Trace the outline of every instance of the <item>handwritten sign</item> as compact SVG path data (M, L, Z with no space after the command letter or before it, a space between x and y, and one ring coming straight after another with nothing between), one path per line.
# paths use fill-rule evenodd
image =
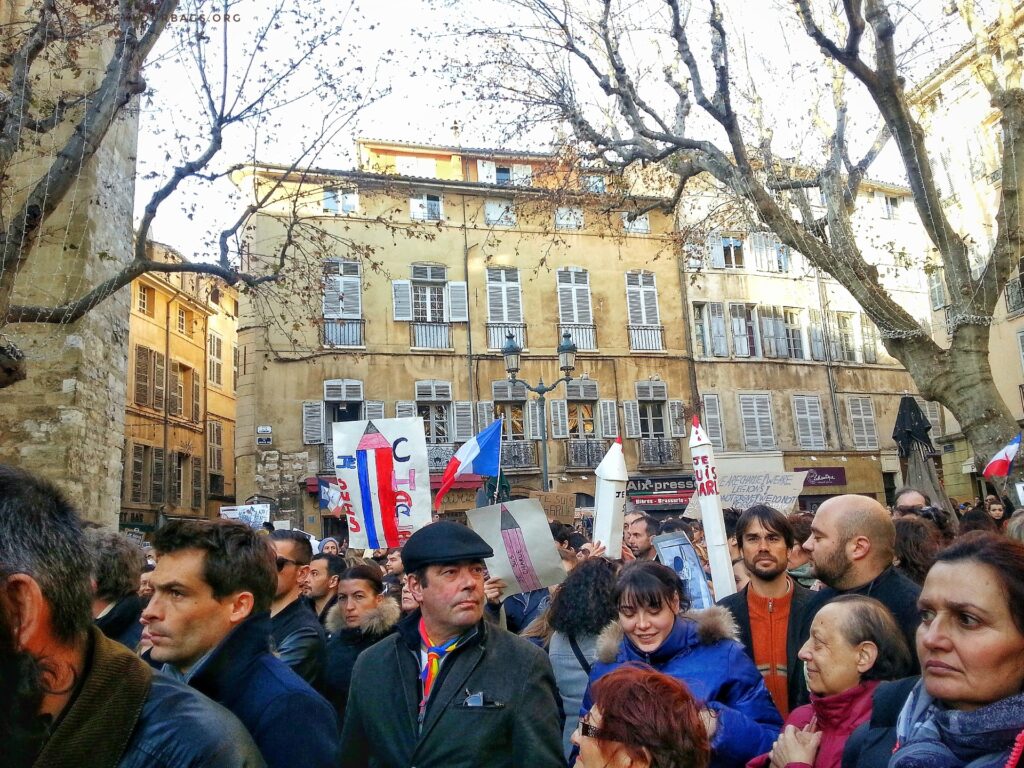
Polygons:
M252 528L257 529L261 528L264 523L269 522L271 512L271 508L270 504L252 504L241 506L222 506L219 511L220 518L238 520L247 524Z
M550 492L541 494L537 497L548 518L569 525L573 525L575 510L575 493L558 493Z
M723 507L731 507L744 510L757 504L763 504L774 508L785 514L794 511L805 480L806 471L794 472L737 474L725 475L718 478L711 477L711 472L700 479L705 483L717 481L717 486ZM700 507L696 502L698 497L696 493L692 498L683 516L695 519L699 518Z

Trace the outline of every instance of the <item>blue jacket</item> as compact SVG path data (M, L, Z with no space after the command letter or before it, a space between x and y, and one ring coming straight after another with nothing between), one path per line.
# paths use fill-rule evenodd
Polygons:
M268 614L264 613L249 618L233 630L187 677L188 684L227 708L245 725L270 768L301 766L305 768L338 768L340 735L336 715L331 705L285 664L269 652L271 627Z
M590 688L594 681L627 662L642 662L685 683L695 698L717 714L717 728L711 743L712 751L710 768L732 768L770 750L780 731L783 722L757 669L740 644L734 640L735 625L726 609L717 606L679 616L665 643L652 654L641 653L624 635L617 622L603 630L598 642L598 661L594 664L581 709L581 716L590 710L592 702Z

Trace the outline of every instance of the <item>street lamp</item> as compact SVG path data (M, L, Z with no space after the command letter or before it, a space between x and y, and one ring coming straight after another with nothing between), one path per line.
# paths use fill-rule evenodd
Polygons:
M546 425L546 394L556 389L561 383L570 381L575 367L575 360L577 349L568 331L564 331L557 349L560 369L564 375L550 385L545 385L542 377L535 387L518 378L522 348L516 341L511 331L507 334L505 343L501 350L510 382L514 383L519 382L528 390L538 395L541 426L542 456L542 480L544 493L549 491L547 434Z

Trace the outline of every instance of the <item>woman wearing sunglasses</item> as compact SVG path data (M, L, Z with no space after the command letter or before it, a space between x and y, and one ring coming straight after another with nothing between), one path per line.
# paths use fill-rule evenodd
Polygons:
M593 705L581 719L571 741L579 750L575 768L707 768L709 756L708 738L700 717L698 706L683 683L643 665L624 665L598 680L592 687Z

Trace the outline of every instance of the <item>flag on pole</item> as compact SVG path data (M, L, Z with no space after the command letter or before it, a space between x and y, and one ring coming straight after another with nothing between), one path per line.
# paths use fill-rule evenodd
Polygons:
M463 474L470 473L492 477L498 475L500 464L500 451L502 420L499 418L481 432L468 441L456 452L443 473L440 486L435 497L434 508L439 510L444 496L454 483L455 479Z
M1013 440L997 453L993 457L988 463L984 469L983 474L985 478L998 477L1005 477L1009 475L1011 465L1019 450L1021 441L1021 436L1019 433Z

